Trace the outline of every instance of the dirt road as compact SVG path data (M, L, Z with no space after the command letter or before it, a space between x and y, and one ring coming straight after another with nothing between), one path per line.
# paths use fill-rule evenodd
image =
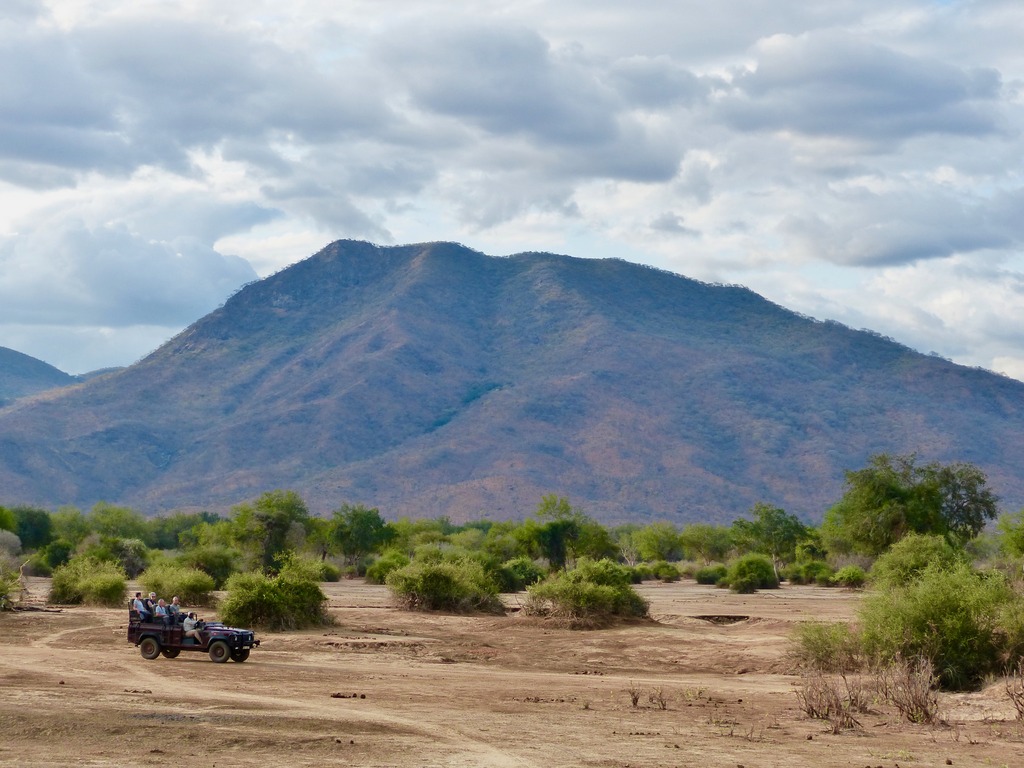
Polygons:
M855 593L799 586L744 597L690 582L640 587L651 602L654 621L589 632L562 630L513 612L502 618L408 613L394 609L384 588L347 581L324 585L337 626L303 633L260 634L264 644L244 663L215 664L199 653L146 662L125 638L126 611L70 607L60 613L0 614L0 766L143 766L147 765L246 766L483 766L537 768L572 766L751 768L814 766L1024 766L1024 732L999 682L976 694L942 697L947 724L933 727L904 724L882 706L862 718L863 728L835 735L800 711L794 689L799 681L785 655L793 624L812 618L852 618L859 598Z

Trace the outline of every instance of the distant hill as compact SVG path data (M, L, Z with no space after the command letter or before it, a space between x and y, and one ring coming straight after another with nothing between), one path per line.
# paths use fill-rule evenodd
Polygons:
M98 500L127 504L148 513L178 508L223 509L272 488L295 489L320 513L348 502L378 506L387 517L448 515L454 520L521 517L532 512L544 493L559 493L601 521L731 521L762 499L814 521L841 493L844 469L860 468L874 452L919 453L922 459L971 461L982 467L1010 510L1024 503L1024 383L920 354L877 335L799 316L743 288L711 285L619 260L592 260L538 253L495 258L448 243L387 247L339 240L317 254L247 288L137 364L80 386L0 411L0 484L7 503L91 505Z
M16 399L58 387L65 386L76 381L74 377L40 360L8 348L0 347L0 407L7 405Z

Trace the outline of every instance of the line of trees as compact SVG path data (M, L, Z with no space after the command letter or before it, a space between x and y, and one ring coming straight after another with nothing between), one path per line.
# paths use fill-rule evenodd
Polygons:
M919 464L914 456L873 456L867 467L847 473L845 492L817 528L771 504L757 503L747 516L725 526L698 522L679 527L667 522L606 527L559 495L544 496L532 515L521 521L478 520L456 525L446 518L386 521L378 509L345 503L326 518L312 515L299 494L277 489L235 507L227 518L207 512L172 514L151 519L130 508L100 503L87 512L69 507L52 512L28 506L0 507L0 558L27 560L32 573L45 575L77 555L117 564L132 579L153 564L168 560L209 573L219 588L232 573L257 570L273 574L283 553L297 553L319 557L328 578L363 573L379 558L413 558L424 546L479 552L501 563L519 558L540 561L553 570L562 570L584 557L594 560L609 559L628 565L687 561L702 566L753 552L769 558L776 577L823 582L832 577L835 569L851 562L867 564L909 533L941 535L955 545L994 551L1000 546L1008 558L1024 555L1024 512L1003 516L984 542L977 540L999 511L984 474L971 464Z

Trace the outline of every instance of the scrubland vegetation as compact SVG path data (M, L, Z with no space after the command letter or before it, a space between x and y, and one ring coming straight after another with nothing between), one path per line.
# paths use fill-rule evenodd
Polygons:
M149 519L135 510L100 503L87 513L70 507L52 511L23 507L0 508L0 608L10 607L18 593L18 569L53 577L51 602L123 606L128 578L164 596L179 595L187 605L212 605L214 590L227 590L217 610L230 623L283 630L320 625L330 620L320 582L359 575L388 587L399 606L420 611L501 612L500 592L524 591L524 613L572 627L591 628L647 616L647 605L631 586L641 581L689 579L742 593L802 584L866 590L857 621L850 625L807 624L793 638L793 657L805 674L806 711L851 728L867 682L891 698L919 688L969 689L1019 666L1024 655L1024 512L1001 515L983 474L971 465L919 465L914 457L874 456L867 468L847 473L846 491L816 528L765 502L728 527L694 523L680 528L666 522L605 527L558 495L546 496L522 522L479 520L457 525L445 518L386 521L377 509L345 504L326 518L312 516L297 493L278 490L236 507L227 518L209 513L180 513Z

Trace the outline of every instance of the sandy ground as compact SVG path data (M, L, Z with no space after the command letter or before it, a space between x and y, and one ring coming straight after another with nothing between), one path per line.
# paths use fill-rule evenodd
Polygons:
M348 581L324 585L337 626L308 632L259 635L263 642L246 663L213 664L205 655L185 653L173 660L145 661L125 639L126 611L70 607L58 613L27 612L0 614L0 766L355 766L576 766L742 768L817 766L1024 766L1024 731L999 681L979 693L943 696L944 725L910 726L882 705L861 717L862 728L837 734L801 713L794 691L800 680L785 657L793 625L803 620L852 618L859 598L856 593L799 586L744 597L690 582L643 585L640 591L651 600L653 621L597 631L566 631L512 611L505 618L408 613L394 609L384 588ZM714 616L745 617L730 624L709 621Z

